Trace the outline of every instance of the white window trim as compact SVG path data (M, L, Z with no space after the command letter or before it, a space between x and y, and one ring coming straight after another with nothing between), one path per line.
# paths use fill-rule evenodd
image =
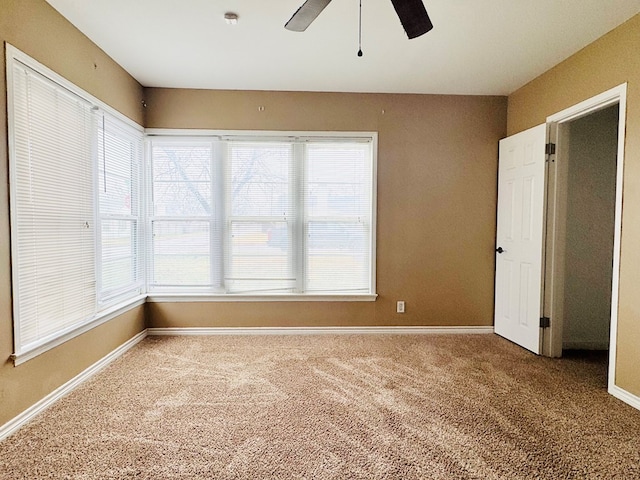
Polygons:
M263 294L259 295L251 294L208 294L187 293L181 294L169 293L165 294L161 293L151 293L147 295L147 302L152 303L187 303L210 302L280 302L284 303L289 302L371 302L377 299L377 294L343 295L329 294L325 295L296 293Z
M377 245L376 241L377 225L377 167L378 133L363 131L284 131L262 130L223 130L146 128L145 133L145 153L144 157L147 164L143 170L148 175L150 156L147 142L155 137L175 138L212 137L223 138L227 137L242 138L275 138L322 139L347 138L371 142L372 150L372 179L371 202L372 208L370 221L371 227L371 240L370 277L371 293L363 294L334 294L278 293L263 294L221 293L217 294L208 292L204 293L176 292L169 289L156 288L154 292L149 292L149 287L147 282L147 298L149 302L253 302L274 301L278 302L297 301L336 301L341 302L364 301L375 301L377 297L376 272ZM145 223L148 223L149 215L148 210L145 216ZM145 188L150 188L149 182L145 182ZM149 194L145 189L144 195Z
M228 302L280 302L284 303L291 302L372 302L376 300L378 294L348 295L337 296L333 295L277 294L268 295L217 294L203 294L191 293L189 294L149 294L137 296L101 312L90 322L69 330L63 334L19 355L13 353L11 357L15 367L36 357L45 352L60 345L141 305L147 303L205 303Z
M133 296L138 296L146 294L145 260L146 236L144 230L145 226L144 187L144 129L137 124L129 122L123 122L127 126L133 125L133 130L142 134L139 145L140 151L137 182L138 206L138 215L103 215L100 208L100 198L98 181L99 173L99 167L94 166L94 225L96 225L95 245L96 259L102 258L102 245L100 239L104 222L108 220L122 220L135 222L137 230L136 247L138 254L137 262L142 263L137 269L142 272L142 278L133 284L108 291L103 291L102 276L102 262L96 262L96 287L97 309L98 313L105 309L125 303ZM103 119L105 114L114 117L116 121L123 119L114 115L111 111L95 106L94 110L101 112ZM98 149L96 144L93 149ZM101 128L105 128L103 123Z
M98 107L141 133L145 132L144 128L125 115L121 113L91 94L78 87L63 77L47 67L10 44L6 43L7 93L13 93L13 82L8 81L13 79L12 69L9 64L16 60L35 70L39 73L93 105ZM9 111L13 116L13 99L9 95L7 105ZM12 128L11 123L8 127Z
M61 333L54 338L45 341L30 349L18 354L12 354L10 358L14 361L14 367L19 365L82 334L123 314L137 307L145 304L147 299L147 295L138 295L110 308L102 311L90 321L81 325L73 327Z

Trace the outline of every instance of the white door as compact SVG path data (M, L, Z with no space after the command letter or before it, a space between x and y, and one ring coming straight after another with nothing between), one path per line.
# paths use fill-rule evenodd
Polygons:
M499 157L495 297L495 332L537 354L541 352L540 337L540 326L542 291L544 214L545 214L546 125L543 124L507 138L500 141Z

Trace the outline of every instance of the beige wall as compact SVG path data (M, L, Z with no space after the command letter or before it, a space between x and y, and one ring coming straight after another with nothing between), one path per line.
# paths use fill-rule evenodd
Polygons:
M620 84L628 82L624 175L620 286L616 370L616 385L640 397L640 294L640 208L640 54L640 14L515 92L508 97L508 133L512 134L544 122L546 117Z
M0 426L33 404L126 341L144 328L144 309L140 307L15 368L9 358L13 351L10 254L6 120L6 94L0 95L0 152L0 271ZM141 124L144 120L141 104L143 90L139 84L54 10L43 0L0 0L0 41L8 42ZM0 60L0 91L6 91L4 44Z
M377 294L377 302L340 303L265 302L261 303L155 303L148 306L148 326L252 326L423 325L491 326L493 322L493 297L497 157L498 140L506 134L506 99L501 97L282 92L182 90L146 88L146 126L156 128L179 128L338 131L378 131ZM406 300L406 314L395 314L396 300Z

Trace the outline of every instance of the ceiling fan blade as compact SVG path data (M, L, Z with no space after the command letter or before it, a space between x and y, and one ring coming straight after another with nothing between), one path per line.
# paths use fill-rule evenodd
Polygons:
M431 30L433 26L422 0L391 0L394 7L404 29L407 34L409 39L415 38Z
M332 0L306 0L304 4L295 12L291 18L285 25L286 29L299 32L305 31L306 29L315 19L330 2Z

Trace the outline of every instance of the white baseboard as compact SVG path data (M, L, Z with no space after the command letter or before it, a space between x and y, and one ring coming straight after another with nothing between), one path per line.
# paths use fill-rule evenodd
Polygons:
M79 374L55 390L38 402L5 424L0 429L0 441L9 436L40 413L94 375L100 371L141 341L147 336L147 331L144 330L114 350Z
M620 400L637 409L640 410L640 397L636 396L617 386L614 385L609 387L609 393Z
M483 334L494 333L493 326L439 327L413 326L382 326L380 327L213 327L163 328L147 328L148 335L161 336L208 335L305 335L328 334L419 334Z

